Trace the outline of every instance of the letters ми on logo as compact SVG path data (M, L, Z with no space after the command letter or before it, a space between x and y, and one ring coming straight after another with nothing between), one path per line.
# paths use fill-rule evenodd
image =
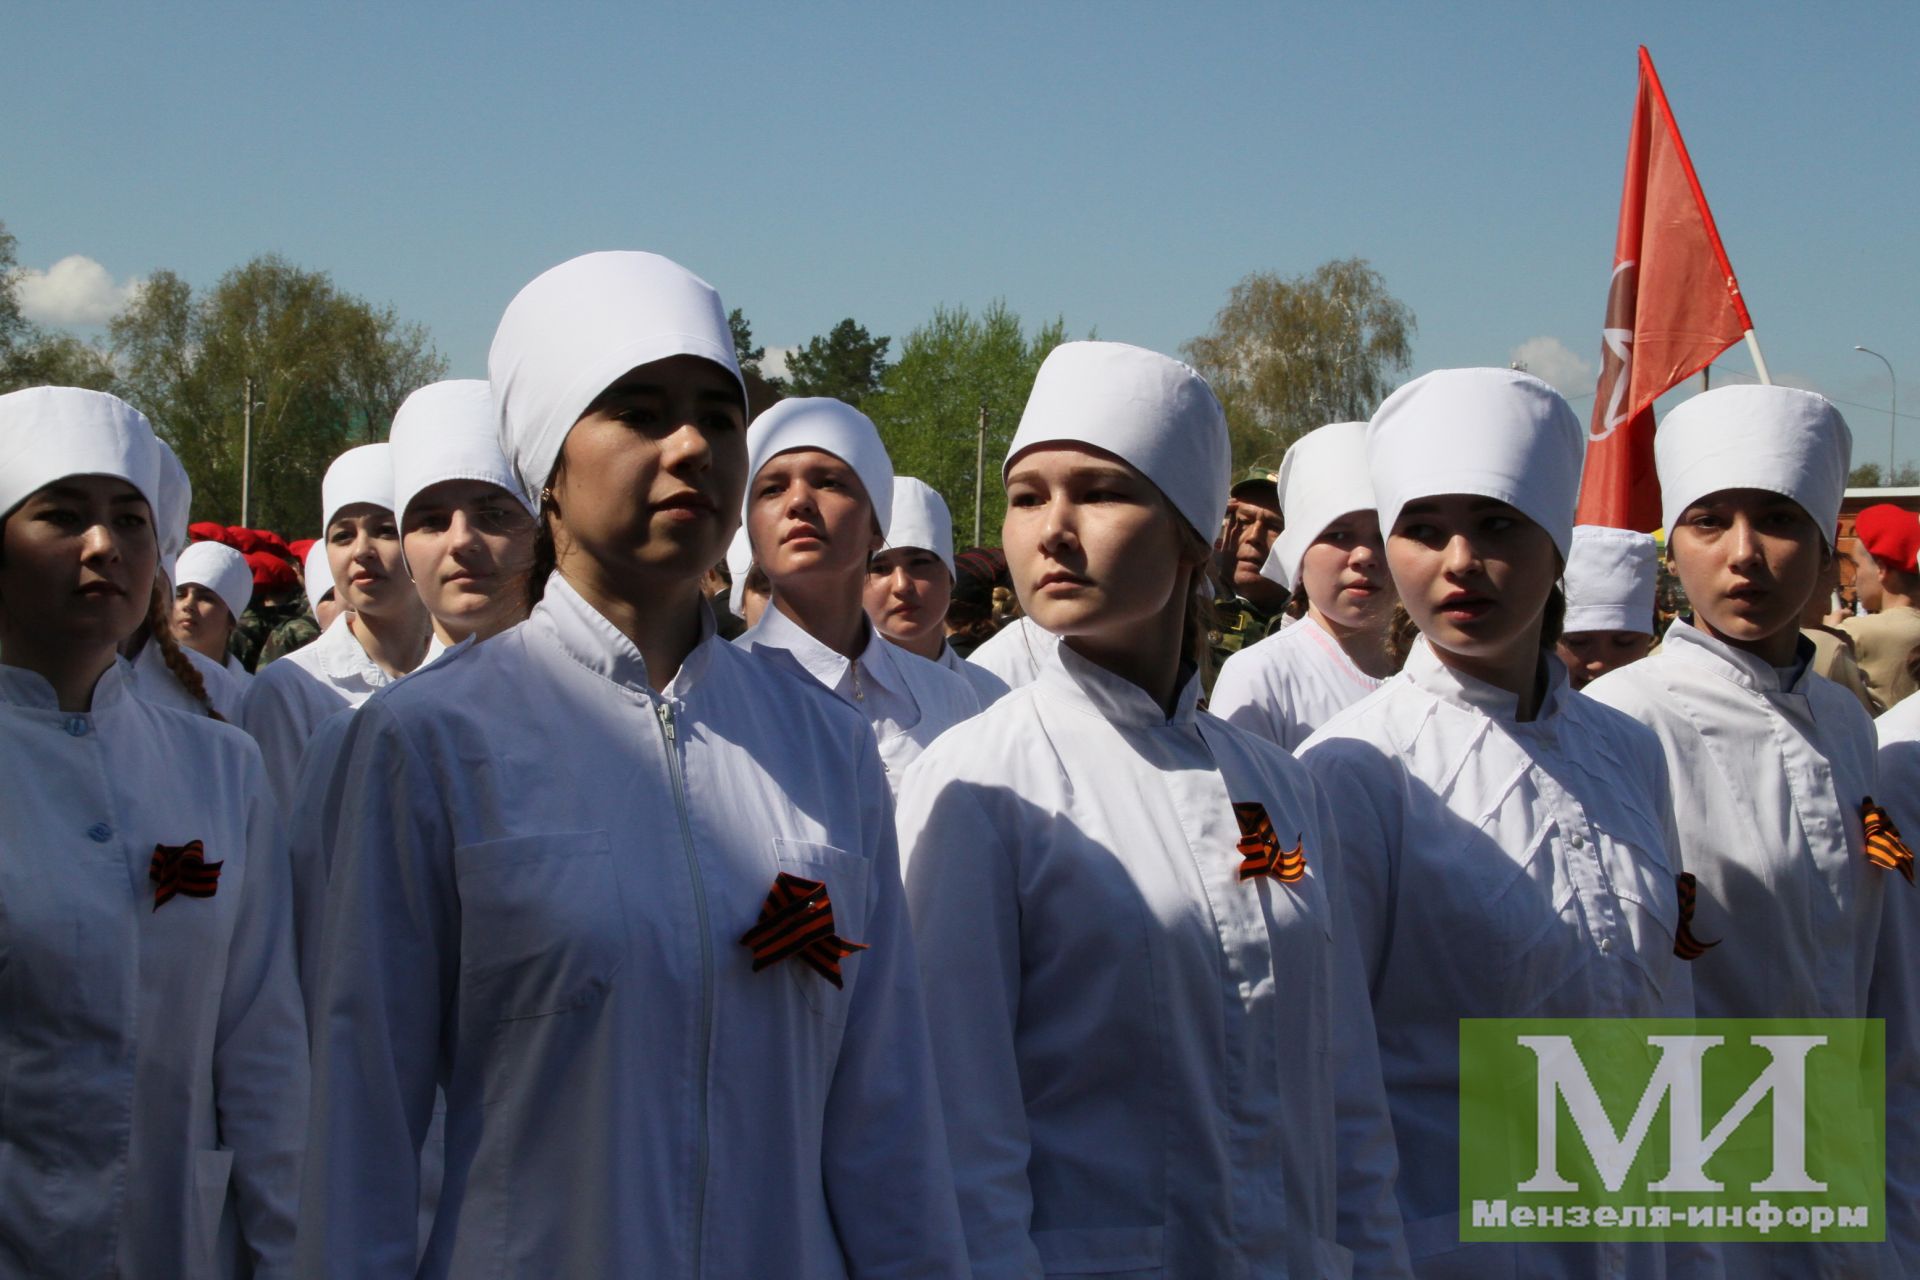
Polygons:
M1462 1240L1645 1239L1884 1239L1884 1024L1870 1019L1669 1020L1651 1019L1492 1019L1461 1022L1460 1173Z

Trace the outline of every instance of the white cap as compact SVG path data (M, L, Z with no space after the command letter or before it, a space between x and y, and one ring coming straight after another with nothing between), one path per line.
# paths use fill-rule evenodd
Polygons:
M1663 525L1671 531L1687 507L1707 495L1729 489L1759 489L1790 497L1806 511L1832 545L1846 483L1853 437L1835 405L1816 393L1781 386L1737 385L1714 388L1684 401L1665 416L1654 436L1655 463L1661 487Z
M951 518L949 510L942 496L930 486L913 477L895 476L892 489L892 518L887 541L887 549L914 548L930 551L939 557L951 576L956 577Z
M423 491L438 483L455 480L484 481L505 490L532 512L532 504L503 454L489 384L483 380L454 380L429 384L411 393L395 413L390 438L396 522L404 524L407 505Z
M180 554L174 576L175 589L191 584L208 589L221 599L237 622L250 604L253 588L252 572L245 557L236 548L208 540L193 543Z
M327 543L324 537L315 541L306 554L303 567L304 585L310 608L317 618L319 605L325 595L337 589L332 573Z
M149 502L158 542L168 509L162 484L160 443L146 418L123 400L101 392L63 387L40 387L0 395L0 516L6 515L39 489L69 476L104 475L127 481Z
M1550 385L1528 374L1498 367L1433 371L1399 388L1378 407L1368 427L1368 462L1382 530L1389 535L1406 503L1446 494L1466 494L1496 499L1512 506L1548 533L1564 560L1569 551L1586 442L1585 430L1569 405Z
M1657 548L1652 536L1641 532L1609 527L1584 525L1575 527L1561 583L1567 601L1563 632L1622 631L1654 634L1657 567Z
M1212 543L1225 512L1231 480L1230 446L1224 412L1206 381L1188 365L1149 350L1121 343L1084 341L1062 344L1047 355L1039 370L1003 467L1003 480L1020 453L1042 444L1084 444L1112 454L1147 477L1205 541Z
M865 489L883 537L890 529L894 469L875 424L855 407L828 397L801 397L782 400L760 414L748 430L748 495L743 501L743 512L750 505L754 479L773 457L793 450L809 449L829 453L851 467Z
M743 524L736 532L730 544L725 558L730 580L728 600L730 613L741 618L745 584L754 562L752 547L746 528Z
M712 361L740 381L730 327L719 295L703 280L667 258L643 252L602 252L583 255L550 269L525 286L506 308L493 340L488 365L503 451L511 461L526 495L538 495L550 477L569 431L599 394L635 367L686 354Z
M1304 553L1334 521L1350 513L1374 510L1374 498L1366 451L1368 423L1354 422L1326 425L1299 438L1285 453L1276 479L1284 518L1284 530L1276 537L1261 570L1262 575L1291 591L1298 585Z
M192 497L192 486L188 474L169 445L156 435L155 441L160 454L159 488L160 504L155 514L161 566L171 581L175 575L175 562L190 541L187 531Z
M328 467L322 482L323 513L321 542L325 540L325 532L342 508L358 504L369 504L390 511L394 510L394 478L391 447L383 442L355 447L338 456Z

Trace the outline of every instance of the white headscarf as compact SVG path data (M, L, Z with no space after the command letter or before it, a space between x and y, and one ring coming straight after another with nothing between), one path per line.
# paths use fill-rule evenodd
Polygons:
M1225 511L1231 480L1230 444L1223 410L1206 381L1188 365L1146 349L1113 342L1070 342L1057 347L1043 360L1003 467L1003 481L1020 453L1043 443L1086 444L1116 456L1150 480L1204 540L1213 542Z
M956 577L951 518L949 510L942 496L930 486L913 477L895 476L892 488L892 521L888 537L888 548L915 548L929 551L937 555L952 577Z
M146 418L126 402L105 393L66 387L40 387L0 395L0 516L4 516L39 489L69 476L100 475L122 479L134 487L149 503L158 541L168 511L163 489L160 443Z
M730 580L728 600L730 612L737 617L742 617L743 599L746 581L754 563L752 547L746 528L743 524L736 532L729 546L725 559Z
M1847 477L1852 441L1850 430L1835 405L1816 393L1781 386L1739 385L1715 388L1688 399L1666 415L1654 436L1655 460L1660 483L1664 527L1671 531L1688 506L1709 494L1730 489L1760 489L1789 497L1806 510L1832 545Z
M1260 573L1290 591L1298 584L1304 553L1335 520L1353 512L1374 510L1374 498L1366 451L1367 422L1329 424L1306 434L1290 446L1283 458L1277 480L1284 521L1283 531L1275 539Z
M325 473L322 486L323 514L321 542L325 542L325 531L342 508L358 504L369 504L390 511L394 510L394 477L391 446L383 442L350 448L334 460Z
M449 380L421 387L408 396L394 416L390 437L396 521L404 525L407 505L431 485L454 480L482 481L500 487L532 512L532 504L501 450L497 419L488 383L483 380Z
M749 484L742 514L750 506L753 482L767 462L779 454L802 449L817 450L835 456L852 469L866 491L883 537L890 532L892 512L893 472L891 461L875 425L863 412L839 400L825 397L802 397L783 400L762 412L747 431Z
M236 549L221 543L208 540L193 543L180 554L173 579L176 590L190 584L206 588L220 598L237 622L250 604L253 587L252 571L244 556Z
M305 590L311 611L317 619L319 606L324 596L336 590L325 537L315 541L306 553L303 570Z
M503 452L511 461L526 494L536 498L551 475L568 432L594 400L625 373L637 367L674 356L692 355L719 365L741 383L730 328L720 298L710 285L667 258L640 252L598 252L575 258L547 271L525 286L506 308L492 343L488 367Z
M1585 429L1566 401L1550 385L1528 374L1498 367L1433 371L1399 388L1375 411L1368 428L1368 463L1383 533L1390 534L1406 503L1450 493L1494 498L1513 507L1547 532L1564 559L1569 552L1586 442Z
M1622 630L1654 635L1657 551L1653 537L1639 531L1584 525L1575 527L1562 581L1566 605L1563 633Z

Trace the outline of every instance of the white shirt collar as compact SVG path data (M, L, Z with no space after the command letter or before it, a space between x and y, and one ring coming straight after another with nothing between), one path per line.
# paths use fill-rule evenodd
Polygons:
M1694 666L1706 669L1762 694L1804 693L1812 672L1812 663L1801 663L1798 676L1790 687L1782 689L1778 672L1762 659L1746 651L1727 644L1683 618L1676 618L1670 625L1663 639L1661 652ZM1796 646L1796 653L1802 648L1811 649L1813 642L1801 635Z
M1170 717L1143 688L1087 659L1065 642L1047 647L1038 655L1038 683L1049 693L1114 724L1133 727L1159 727L1193 724L1202 690L1197 671L1189 671Z
M1520 696L1443 664L1424 637L1416 639L1402 672L1410 683L1444 701L1478 712L1496 720L1517 724L1516 715ZM1563 700L1572 695L1564 666L1543 652L1540 656L1548 677L1547 690L1534 717L1535 722L1549 719L1562 709Z
M324 676L337 683L358 681L369 688L378 689L392 682L392 678L369 656L350 626L351 613L342 611L313 645L314 661Z
M40 673L21 667L0 665L0 703L37 711L58 711L58 697L54 687ZM132 667L127 659L118 656L102 675L92 691L89 714L96 714L110 707L127 695L131 687Z
M631 639L589 603L557 570L549 577L543 596L526 624L537 633L548 635L567 657L613 683L650 693L654 691L643 657ZM697 683L709 665L716 626L710 607L703 601L700 608L699 637L664 693L682 696Z
M890 692L910 696L910 692L889 651L894 647L863 619L868 641L858 658L850 660L832 649L805 630L771 602L748 635L753 645L784 649L810 674L828 689L836 689L847 676L850 668L857 666L863 679Z

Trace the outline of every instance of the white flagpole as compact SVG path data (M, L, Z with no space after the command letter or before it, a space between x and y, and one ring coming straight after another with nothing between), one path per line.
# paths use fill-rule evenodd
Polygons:
M1760 383L1764 385L1771 385L1771 378L1757 339L1755 332L1752 328L1747 328L1744 333L1745 340L1754 362Z

